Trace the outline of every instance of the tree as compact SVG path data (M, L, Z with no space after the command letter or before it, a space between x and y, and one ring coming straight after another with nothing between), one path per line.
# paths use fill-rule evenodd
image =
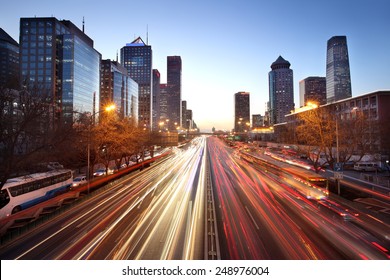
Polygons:
M365 115L359 112L353 111L342 114L338 114L329 107L320 107L303 112L298 115L298 125L296 130L299 143L305 145L304 151L313 163L314 169L318 172L323 166L327 164L333 169L334 165L337 161L344 163L348 162L353 155L357 155L360 160L368 150L369 144L369 138L366 136L369 129L369 121Z
M58 135L64 131L58 127L55 130L53 124L54 120L53 116L55 109L53 105L52 98L47 94L36 88L31 91L23 90L19 91L2 88L0 94L0 173L0 189L10 176L17 174L21 171L26 171L36 164L37 158L41 159L63 138Z

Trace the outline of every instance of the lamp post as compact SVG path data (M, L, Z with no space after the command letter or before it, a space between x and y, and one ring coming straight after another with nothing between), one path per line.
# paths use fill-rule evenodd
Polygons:
M109 112L115 110L116 108L115 104L112 104L97 112L96 112L90 116L90 121L88 125L88 129L87 148L87 192L89 195L90 183L90 145L91 133L91 129L93 118L96 115L103 112Z

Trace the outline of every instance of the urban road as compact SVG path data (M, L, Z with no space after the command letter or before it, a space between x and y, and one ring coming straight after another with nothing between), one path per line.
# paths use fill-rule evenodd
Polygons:
M292 178L275 174L243 160L238 151L229 147L220 138L203 136L195 139L182 148L174 148L170 156L143 170L131 173L118 182L93 195L86 196L62 213L0 246L0 256L1 260L12 259L42 260L47 259L107 259L111 260L118 259L265 259L390 259L390 228L388 220L383 220L369 212L361 211L349 202L348 207L351 214L347 219L314 200L310 200L292 188ZM342 200L329 196L328 202L344 207Z

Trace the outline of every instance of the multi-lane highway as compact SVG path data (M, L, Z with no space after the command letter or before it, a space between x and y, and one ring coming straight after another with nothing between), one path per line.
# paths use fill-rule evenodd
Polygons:
M330 197L321 202L310 199L298 191L296 184L305 184L296 180L293 175L273 173L242 159L239 152L228 147L217 137L198 137L182 148L174 148L171 156L148 168L130 175L102 191L81 200L62 214L0 247L0 259L206 259L389 259L389 236L390 228L387 223L351 208L349 219L339 215L333 210L345 207L341 202Z
M199 138L183 149L175 149L171 157L142 172L133 174L123 182L114 185L110 188L83 201L68 211L40 227L33 230L1 248L0 253L1 259L203 259L204 253L204 224L205 206L204 191L205 155L204 157L205 138Z

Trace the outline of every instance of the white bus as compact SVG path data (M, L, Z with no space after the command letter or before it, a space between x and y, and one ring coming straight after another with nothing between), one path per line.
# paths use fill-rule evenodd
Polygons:
M377 171L378 169L378 165L376 163L368 162L358 162L354 164L354 170L359 171Z
M66 191L71 187L73 180L72 172L69 170L56 170L43 173L37 173L19 177L8 179L4 186L0 191L0 220L10 215L25 209L56 196L59 193Z

